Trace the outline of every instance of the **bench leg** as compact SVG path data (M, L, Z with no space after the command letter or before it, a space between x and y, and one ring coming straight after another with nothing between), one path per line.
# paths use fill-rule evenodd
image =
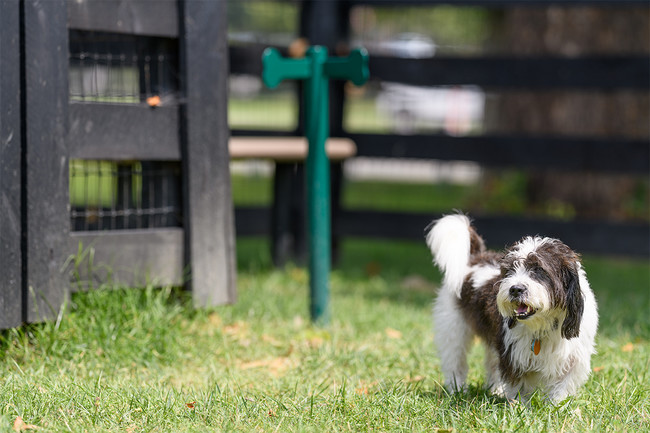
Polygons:
M339 244L340 236L338 231L340 218L342 193L344 180L343 175L343 162L338 161L330 163L331 195L331 262L333 266L336 266L339 262L340 245Z
M285 265L290 258L293 241L291 233L292 181L295 164L282 163L278 162L275 166L275 171L274 175L271 229L271 253L273 264L277 267L281 267Z
M304 171L304 163L291 163L277 162L275 166L271 229L271 255L274 266L283 267L287 262L292 261L300 265L307 263L308 250L307 246L305 188ZM340 216L343 173L341 162L334 162L330 164L331 172L331 210L332 238L331 251L333 264L338 263L339 249L338 220Z

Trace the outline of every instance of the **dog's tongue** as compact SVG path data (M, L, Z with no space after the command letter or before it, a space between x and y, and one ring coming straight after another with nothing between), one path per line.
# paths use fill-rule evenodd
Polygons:
M516 312L518 314L526 314L528 311L528 306L522 303L517 307Z

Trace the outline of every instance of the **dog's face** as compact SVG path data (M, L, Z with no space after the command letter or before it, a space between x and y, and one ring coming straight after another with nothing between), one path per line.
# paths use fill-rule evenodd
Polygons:
M501 277L497 298L497 303L500 314L508 320L509 326L513 327L520 322L534 331L542 331L561 328L562 336L567 339L578 337L584 306L584 302L579 281L579 256L559 240L549 238L527 237L509 248L501 262Z

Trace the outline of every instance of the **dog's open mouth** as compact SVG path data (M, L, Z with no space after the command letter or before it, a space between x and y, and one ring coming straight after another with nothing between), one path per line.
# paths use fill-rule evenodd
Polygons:
M515 309L514 314L516 318L520 320L524 320L532 316L536 313L536 310L532 307L524 303L520 303L515 305Z

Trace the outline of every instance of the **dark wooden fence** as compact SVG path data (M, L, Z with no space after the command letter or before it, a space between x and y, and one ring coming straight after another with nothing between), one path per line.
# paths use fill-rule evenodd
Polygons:
M225 2L204 0L45 1L0 1L0 130L2 143L0 172L1 224L0 329L55 316L75 286L70 283L71 265L77 261L73 274L92 280L102 268L121 284L142 284L146 279L159 284L188 285L198 306L233 302L235 295L234 227L229 172L227 109L228 59ZM112 178L102 181L95 172L94 183L103 185L117 206L70 204L70 160L80 167L110 167ZM112 73L135 76L133 94L87 94L86 90L117 80ZM161 207L168 215L155 215L144 203L160 207L160 190L177 202ZM78 186L81 195L90 196L90 187ZM85 253L77 256L81 244Z
M590 138L561 136L509 135L488 135L457 137L440 134L405 135L350 133L343 128L344 87L340 83L331 89L331 135L353 138L358 148L357 156L475 161L486 167L510 167L610 173L629 173L647 175L650 171L650 145L648 141L616 137ZM370 55L371 79L426 86L469 84L504 90L530 89L537 90L628 90L647 93L650 88L650 58L645 55L609 55L571 58L546 56L542 57L488 56L467 58L438 56L426 59L412 59ZM479 230L496 246L503 246L516 240L525 234L540 233L561 238L581 252L645 256L650 255L650 227L647 222L588 221L584 220L564 221L545 218L531 218L502 215L473 215ZM302 1L300 33L313 44L323 44L334 50L338 43L348 39L350 9L362 5L389 6L429 6L437 4L483 6L502 8L514 6L568 6L585 5L601 7L620 6L647 6L647 2L634 0L610 1L587 0L567 1L486 0L462 1L408 0L402 1L368 0L332 1ZM428 214L343 210L335 226L337 235L422 240L424 229L435 215ZM230 46L231 73L259 74L261 70L260 57L263 46L249 45ZM258 225L267 213L267 209L237 208L237 231L241 234L260 234L267 229ZM232 130L232 135L301 135L301 122L295 131Z

